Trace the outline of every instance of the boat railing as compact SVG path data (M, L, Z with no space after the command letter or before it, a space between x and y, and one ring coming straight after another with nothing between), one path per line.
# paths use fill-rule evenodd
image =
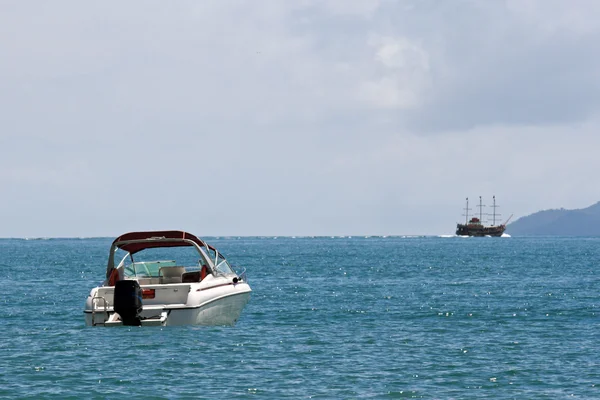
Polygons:
M102 300L103 306L103 311L101 311L103 315L103 319L102 324L106 324L104 323L109 319L109 315L107 307L107 300L103 297L96 294L92 299L92 326L93 326L97 325L96 320L96 311L99 307L98 306L98 302Z

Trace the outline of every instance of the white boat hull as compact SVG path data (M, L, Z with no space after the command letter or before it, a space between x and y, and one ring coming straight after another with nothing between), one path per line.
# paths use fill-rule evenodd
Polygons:
M161 299L143 300L143 307L140 315L142 326L210 325L235 325L250 298L251 290L247 283L242 282L235 284L221 283L216 279L212 282L197 284L149 285L142 286L143 289L154 289L158 292L167 292L159 295L164 299L178 301L158 303ZM86 326L117 326L122 324L118 315L114 311L112 305L114 288L106 287L92 289L84 310ZM185 302L179 302L184 294L188 294Z

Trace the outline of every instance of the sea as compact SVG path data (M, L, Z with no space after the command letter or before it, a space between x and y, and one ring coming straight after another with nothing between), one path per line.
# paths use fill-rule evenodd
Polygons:
M223 252L233 265L246 268L253 295L235 326L131 327L85 327L83 309L89 290L103 280L111 238L0 239L0 398L37 399L548 399L599 399L600 391L600 237L504 237L500 238L347 236L343 237L216 237L204 238Z

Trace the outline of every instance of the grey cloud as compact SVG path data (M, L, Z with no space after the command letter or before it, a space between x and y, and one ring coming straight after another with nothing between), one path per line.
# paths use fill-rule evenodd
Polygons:
M276 1L230 1L126 2L118 5L64 1L31 5L23 2L1 3L0 21L0 184L5 195L0 235L108 234L143 226L149 228L199 225L210 234L325 234L445 232L445 219L461 202L474 184L464 176L474 175L482 192L496 190L500 198L527 196L534 208L551 192L549 175L559 175L559 184L574 194L572 177L597 164L591 149L577 165L562 172L544 166L567 143L558 139L568 133L573 122L586 121L597 112L598 67L596 18L584 2L419 1L325 2L318 0L292 2ZM470 170L497 149L495 138L507 140L503 129L522 133L523 125L555 125L548 132L510 136L512 142L499 147L510 165ZM573 139L570 149L594 147L583 134ZM136 194L168 192L163 202L157 197L139 203ZM534 156L538 170L524 178L523 168ZM576 195L588 199L598 195L589 184ZM542 155L528 151L543 138L547 141ZM180 204L183 198L197 204L192 214ZM470 144L480 137L494 138L472 150ZM584 132L591 135L598 123L593 120ZM575 195L562 196L566 208ZM429 132L450 132L446 135L425 135Z
M522 15L519 8L510 8L499 2L453 2L438 6L431 14L417 14L419 24L436 29L418 31L418 27L413 23L405 33L401 27L396 33L420 37L431 64L431 87L421 107L399 114L398 121L413 130L426 132L463 130L486 125L541 125L564 124L585 120L596 112L599 104L600 74L600 29L580 29L576 26L555 23L552 30L543 20L532 20L529 15ZM553 16L560 15L560 9L585 8L592 4L581 2L557 3L535 2L539 8L554 8ZM579 18L595 19L594 14L588 15L583 11Z

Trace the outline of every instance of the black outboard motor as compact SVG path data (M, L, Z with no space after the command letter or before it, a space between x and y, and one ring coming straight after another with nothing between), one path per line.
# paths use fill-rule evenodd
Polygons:
M114 295L114 308L121 318L123 325L130 326L141 326L140 314L142 310L142 290L139 284L136 280L122 280L117 282L116 281Z

